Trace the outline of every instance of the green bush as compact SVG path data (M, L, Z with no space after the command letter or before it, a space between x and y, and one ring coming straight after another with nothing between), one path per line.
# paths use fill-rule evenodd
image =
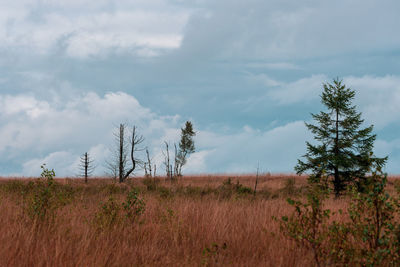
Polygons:
M253 190L251 188L244 186L237 181L234 185L234 182L233 184L231 178L226 179L228 180L223 181L222 185L218 187L217 191L216 192L221 199L228 199L232 197L233 195L240 196L246 195L253 194Z
M345 216L340 222L330 220L332 214L329 209L323 209L323 201L329 196L325 187L316 185L310 186L306 203L288 199L289 204L294 207L294 212L289 216L283 216L280 220L281 231L300 245L312 251L316 265L365 266L400 266L400 224L395 217L400 208L399 196L391 197L385 190L387 182L387 177L378 167L368 179L363 192L358 191L357 185L353 185L350 189L350 204L346 212L339 210L340 215Z
M145 203L143 199L139 198L137 190L133 189L130 192L129 190L126 200L122 205L125 212L125 216L132 222L134 222L138 217L144 213L145 209Z
M108 200L102 203L98 211L95 215L94 222L100 229L109 229L124 222L128 221L131 223L136 222L139 217L144 213L145 209L145 203L143 199L139 197L138 193L136 189L131 189L127 194L126 198L124 202L118 201L112 196L109 196Z
M115 201L115 200L111 195L106 202L103 202L98 213L96 213L95 218L97 225L102 229L106 228L110 228L119 223L121 219L120 217L120 213L121 207L119 203Z
M43 165L41 166L42 170L41 177L36 180L35 183L29 182L23 193L24 199L24 209L28 215L30 219L34 220L38 220L42 221L45 220L53 219L55 215L56 209L63 204L59 199L57 195L55 190L56 184L54 180L55 173L53 169L49 170Z
M288 198L287 200L290 205L294 207L295 210L291 216L282 216L280 223L280 228L283 233L295 241L300 245L312 251L315 262L317 266L320 266L328 254L325 245L327 237L327 223L332 212L328 209L323 209L322 203L324 199L326 199L328 195L326 191L315 185L311 185L307 196L307 200L305 203Z
M347 234L349 240L355 240L354 244L347 242L343 247L345 257L340 258L344 263L349 262L355 265L371 266L384 265L399 266L400 262L399 252L400 248L400 223L395 219L395 215L399 210L399 198L391 197L385 190L387 182L387 178L386 174L379 174L375 171L368 179L367 183L365 183L365 193L359 192L356 187L352 187L351 194L352 198L348 212L350 218L350 222L343 224L341 228L341 235Z

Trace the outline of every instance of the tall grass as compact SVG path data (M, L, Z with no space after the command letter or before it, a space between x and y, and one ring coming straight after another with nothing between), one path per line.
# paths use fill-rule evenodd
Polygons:
M299 247L280 233L279 224L271 216L280 217L293 211L286 201L288 194L295 194L301 197L302 188L306 183L306 177L296 177L295 182L286 180L291 176L271 176L259 177L257 195L233 191L229 197L220 197L221 187L229 177L188 177L174 183L162 178L157 181L154 187L143 184L143 179L133 179L125 184L114 184L112 180L102 179L92 179L87 186L82 179L56 179L58 186L65 186L74 191L73 197L66 205L60 206L51 222L32 223L24 214L20 201L22 196L20 194L28 185L28 180L0 180L0 265L7 266L184 266L312 266L313 260L311 253ZM96 215L101 207L111 196L117 203L123 203L131 189L135 189L146 204L145 212L135 221L127 220L110 228L96 228ZM230 176L232 185L239 183L243 187L253 188L256 176ZM327 205L334 210L347 206L347 201L343 199L338 201L328 200Z

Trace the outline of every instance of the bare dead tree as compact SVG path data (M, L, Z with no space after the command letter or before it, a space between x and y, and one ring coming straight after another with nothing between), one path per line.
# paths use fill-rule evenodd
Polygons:
M164 166L165 164L167 178L170 178L172 181L172 167L170 163L169 145L166 141L164 141L165 145L165 151L163 150L162 152L164 156Z
M149 175L147 169L147 162L144 162L144 165L145 177L149 177Z
M257 187L258 183L259 169L259 163L257 166L257 170L255 183L254 192L253 191L255 197L256 195Z
M120 172L120 182L124 182L129 176L136 168L137 165L141 163L141 161L134 156L134 152L143 150L138 148L138 147L144 140L143 136L136 133L136 126L133 126L132 130L132 134L130 142L131 150L130 156L131 158L131 168L127 170L125 174L123 176ZM121 179L122 176L122 180Z
M146 149L147 162L148 170L149 173L147 174L151 177L153 176L152 171L152 167L149 151L147 147ZM145 165L146 167L146 162Z
M174 145L174 150L175 148L174 153L174 177L178 177L179 175L180 165L180 161L178 157L178 150L175 142Z
M119 130L114 135L118 148L113 153L113 157L110 161L106 162L108 168L115 176L115 178L118 177L120 183L124 182L133 172L137 166L142 164L141 160L135 156L135 152L143 150L138 147L144 140L143 136L137 134L135 125L132 128L131 136L128 141L125 136L126 128L126 124L119 124ZM128 154L129 152L130 160L128 160Z
M90 156L86 151L80 158L79 168L80 172L80 175L78 176L84 177L86 183L88 182L88 178L93 172L95 167L93 164L94 161L90 158Z

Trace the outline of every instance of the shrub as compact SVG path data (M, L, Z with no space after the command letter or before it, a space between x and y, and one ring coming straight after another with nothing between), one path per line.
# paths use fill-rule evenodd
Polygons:
M120 221L120 212L121 208L119 204L115 200L111 195L106 202L103 202L98 213L96 214L95 219L98 226L103 229L104 228L110 228L115 225Z
M142 182L143 182L143 183L146 187L147 191L155 191L157 188L158 180L154 179L156 178L147 177L145 178L144 178Z
M345 214L349 217L340 222L328 221L333 213L328 209L323 209L323 202L328 196L327 191L316 185L312 186L307 195L307 203L288 199L289 204L296 208L292 216L283 216L280 221L281 231L300 245L312 250L315 262L317 266L332 264L349 266L400 266L400 223L394 218L400 207L399 197L392 197L385 191L387 176L383 174L378 166L368 179L363 192L358 191L357 185L353 185L350 189L350 205ZM344 213L339 209L339 213Z
M172 193L170 189L166 187L162 186L158 186L160 187L157 187L157 191L158 191L161 198L167 199L172 197Z
M235 184L233 184L231 178L226 179L228 180L223 181L222 185L217 188L219 189L215 192L218 193L219 197L223 199L227 199L231 198L233 194L235 194L239 196L242 195L253 194L253 190L251 188L244 186L237 181Z
M113 196L109 196L107 201L102 203L98 211L95 215L94 221L97 226L101 229L109 229L115 226L121 224L124 220L131 222L131 223L137 221L137 218L143 214L145 210L145 203L143 199L138 197L138 193L136 189L131 189L127 194L126 198L124 202L117 201Z
M387 182L387 178L386 174L379 173L380 169L373 173L368 179L365 185L365 193L359 192L356 187L352 187L351 192L352 198L348 212L350 218L350 222L343 225L341 233L346 233L349 239L355 240L354 244L347 242L343 249L347 258L342 257L342 261L357 265L369 266L384 265L398 266L400 263L399 251L400 247L400 225L395 218L395 214L399 209L399 203L398 198L391 197L385 190Z
M7 193L20 193L25 191L27 186L27 184L22 181L18 180L10 180L12 181L8 181L3 184L0 185L2 190Z
M37 220L46 220L54 218L56 210L62 204L57 196L55 189L56 184L54 180L55 173L53 169L49 170L43 165L41 166L42 170L41 177L36 180L35 183L29 183L26 189L29 189L23 192L24 198L24 209L28 215L30 219Z
M122 205L125 212L125 216L132 222L134 222L138 217L144 213L145 209L145 204L144 200L138 197L138 193L137 190L133 189L130 192L129 190L126 200Z
M296 194L297 192L295 185L295 179L293 178L289 178L285 180L285 182L284 186L281 190L281 191L284 195L291 196Z
M327 252L324 246L324 243L327 237L326 232L327 226L327 222L330 217L331 210L327 209L323 209L322 203L325 198L327 198L327 192L320 188L319 186L314 185L311 186L307 195L307 202L305 203L288 198L287 200L289 204L295 208L294 213L290 216L282 216L280 223L280 228L283 233L298 243L298 244L311 250L316 264L320 266L325 257Z
M218 265L219 261L221 257L222 252L226 250L227 248L227 244L225 243L223 243L220 247L217 243L213 242L210 247L205 247L202 252L203 256L202 261L202 265L207 266L212 265L210 266Z
M249 187L244 186L237 181L237 182L234 187L235 192L240 195L253 194L253 190Z

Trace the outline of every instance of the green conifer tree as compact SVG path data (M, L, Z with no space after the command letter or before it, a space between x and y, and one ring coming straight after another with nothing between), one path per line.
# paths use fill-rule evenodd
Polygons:
M388 157L382 158L373 157L372 148L377 135L372 134L373 125L360 130L363 121L361 114L356 111L356 106L352 105L352 101L355 95L355 91L345 86L340 79L334 79L332 84L328 83L323 85L323 92L321 98L321 102L328 109L327 113L322 111L318 114L312 114L313 119L319 123L316 125L306 123L307 128L314 134L314 138L319 144L313 145L307 141L307 153L304 155L305 161L299 160L295 170L299 175L307 171L312 171L311 182L321 183L321 177L327 177L331 179L334 187L334 191L337 197L345 189L347 184L352 183L356 184L361 190L366 179L366 175L373 164L382 167L385 163Z

